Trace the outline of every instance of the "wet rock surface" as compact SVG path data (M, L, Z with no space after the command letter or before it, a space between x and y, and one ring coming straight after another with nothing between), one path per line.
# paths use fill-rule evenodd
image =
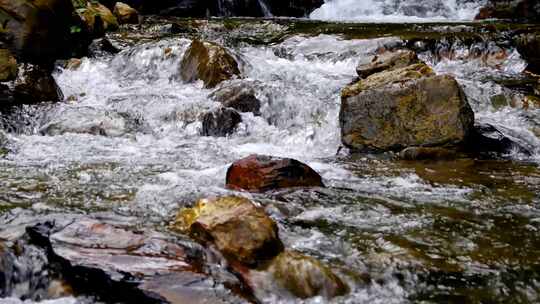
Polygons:
M6 82L0 84L0 108L10 107L14 105L29 104L34 104L46 101L59 101L63 99L63 95L55 80L48 69L44 67L27 63L23 63L18 66L18 70L16 78L12 81Z
M203 115L202 120L202 127L201 134L205 136L224 137L233 134L237 127L242 121L241 115L235 110L230 108L225 108L221 107L214 110L209 111Z
M120 24L135 24L139 23L139 14L135 9L124 3L120 2L116 2L113 12L117 19Z
M173 228L180 231L188 232L195 238L206 244L212 244L230 260L253 266L272 258L284 249L279 237L277 225L265 212L263 208L257 206L247 198L229 196L199 200L193 208L181 210L177 216Z
M231 189L252 192L262 192L294 187L324 187L321 176L307 165L293 159L275 157L263 155L256 155L254 154L233 163L228 169L226 177L226 186Z
M46 249L49 259L58 265L59 270L77 291L95 293L110 301L142 301L146 303L184 303L187 298L192 303L243 303L246 302L225 288L202 271L203 253L194 244L177 242L162 234L151 231L135 231L90 218L78 218L73 220L41 223L26 229L32 241Z
M361 78L365 78L373 74L387 70L391 70L399 68L403 68L420 62L415 52L408 50L400 50L395 52L386 51L381 54L374 55L369 57L362 58L357 67L356 70L358 74Z
M340 112L340 121L342 140L345 146L357 151L379 151L398 150L411 146L434 146L457 145L463 142L471 130L474 123L474 114L461 88L455 79L450 76L435 76L431 70L423 63L378 73L345 88L342 93L342 102Z
M214 43L198 40L194 40L185 54L182 60L180 68L180 74L183 81L188 82L193 82L199 79L203 81L206 88L213 88L221 82L232 78L240 76L240 71L237 62L230 52L223 47Z
M252 81L242 80L232 82L228 82L220 86L208 96L210 98L220 103L225 107L231 108L241 112L250 112L256 115L260 115L261 102L257 97L257 91L261 89L261 83Z
M477 20L488 19L508 19L523 22L536 22L540 21L540 3L534 0L489 0L485 6L481 8L475 19Z
M530 156L531 152L527 147L519 144L519 139L505 135L494 126L489 124L476 124L466 144L467 149L472 152L476 153L499 156L507 155L513 153L519 153Z
M288 292L281 294L282 300L298 298L303 299L312 298L317 296L321 297L327 301L334 297L346 294L349 290L348 286L325 265L313 258L294 251L286 250L280 254L262 269L252 270L244 274L244 278L260 298L272 296L264 293L277 287Z

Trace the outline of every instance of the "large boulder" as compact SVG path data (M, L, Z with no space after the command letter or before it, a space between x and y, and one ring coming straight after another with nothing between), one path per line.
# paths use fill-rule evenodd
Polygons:
M186 52L181 63L181 78L186 82L193 82L199 79L203 81L206 88L212 88L224 81L240 76L240 72L237 61L227 49L215 43L197 40L194 40Z
M396 151L412 146L451 146L461 144L470 132L474 123L474 114L461 88L454 78L446 75L436 76L427 65L420 63L402 68L389 70L374 74L365 79L346 87L342 93L342 102L339 117L343 144L353 150L365 152L379 152L392 150Z
M25 60L37 63L48 62L52 62L57 58L65 55L69 53L71 48L71 32L72 16L74 9L70 0L38 0L34 1L26 0L0 0L0 20L3 26L3 33L7 34L10 48L15 51L16 55L20 56Z
M139 23L139 15L137 11L137 10L126 4L121 2L116 2L113 12L117 19L120 24L135 24Z
M221 85L207 97L221 103L224 107L228 107L236 110L240 112L250 112L256 115L260 115L261 101L256 97L257 91L261 89L261 85L258 81L240 80Z
M204 114L202 118L202 127L201 134L205 136L224 137L232 134L236 129L238 125L242 120L241 116L238 112L233 109L220 107L214 110L209 111Z
M228 169L226 176L226 186L231 189L252 192L262 192L286 188L297 187L324 187L321 176L310 167L296 160L287 158L281 158L263 155L251 155L233 163Z
M357 73L361 78L365 78L373 74L387 70L399 68L403 68L420 62L415 52L408 50L400 50L393 52L384 52L381 54L365 57L361 59L356 69Z
M184 232L188 233L201 242L213 244L229 260L251 266L270 259L283 250L283 245L278 236L278 229L276 223L265 213L264 209L255 205L250 200L240 197L230 196L226 197L199 200L193 208L183 209L178 214L172 228Z
M0 82L10 81L15 79L17 75L17 61L10 51L6 49L0 49Z
M317 296L321 297L326 300L338 296L346 294L349 288L330 268L319 261L313 258L294 251L286 250L280 254L268 264L258 269L247 272L242 272L244 279L251 287L259 298L264 298L270 296L264 293L270 292L275 297L279 294L284 300L298 298L305 299ZM286 293L275 293L276 289Z

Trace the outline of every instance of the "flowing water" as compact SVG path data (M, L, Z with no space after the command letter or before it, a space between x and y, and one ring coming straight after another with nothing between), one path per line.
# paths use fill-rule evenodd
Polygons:
M436 49L421 51L419 56L438 72L454 74L464 89L478 121L492 124L527 148L531 154L516 152L495 160L463 159L433 162L399 162L387 155L350 156L344 150L337 154L340 144L338 117L341 89L355 78L356 62L383 46L401 43L397 37L346 40L335 35L293 36L271 45L236 44L229 46L239 59L244 78L259 83L257 97L262 101L261 116L242 113L243 122L234 134L226 138L202 137L200 114L219 105L208 98L209 91L202 83L186 84L179 80L179 63L190 42L185 36L173 35L157 40L142 40L129 44L119 54L85 58L77 70L60 69L54 74L67 100L59 104L24 107L4 124L9 133L9 152L0 161L0 212L5 220L21 213L30 218L56 213L116 214L133 218L134 225L155 227L164 230L178 208L191 205L197 198L234 193L225 188L225 171L233 161L253 153L290 157L306 162L322 175L328 188L295 190L249 196L266 207L279 224L281 237L287 246L325 261L351 286L351 294L335 299L334 303L532 303L540 301L540 133L540 105L524 106L523 101L527 93L508 86L508 80L521 81L526 64L514 48L488 41L477 45L441 41ZM74 128L95 125L99 121L108 136L72 133L41 135L52 126L70 126ZM46 303L60 304L93 302L89 299L68 297ZM274 295L266 301L294 301ZM11 298L0 303L30 303ZM305 303L323 303L324 299L314 298ZM340 5L348 2L336 0L325 5ZM313 16L323 16L324 7Z
M322 6L314 11L310 16L312 19L342 21L373 22L414 22L437 21L466 21L473 20L485 1L455 0L365 0L360 1L354 0L327 0Z

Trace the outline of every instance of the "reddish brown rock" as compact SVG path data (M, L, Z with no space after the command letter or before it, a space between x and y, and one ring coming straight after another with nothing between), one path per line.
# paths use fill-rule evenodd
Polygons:
M236 190L242 190L252 192L263 192L271 190L294 187L324 187L321 176L311 168L305 164L293 159L275 157L263 155L251 155L243 159L237 161L230 166L227 172L226 179L226 184L228 188Z

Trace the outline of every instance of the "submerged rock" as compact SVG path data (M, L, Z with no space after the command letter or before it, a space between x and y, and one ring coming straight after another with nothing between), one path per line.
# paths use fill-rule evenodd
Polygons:
M255 81L239 80L231 83L227 83L218 87L218 88L209 95L209 98L221 103L225 107L231 108L241 112L250 112L256 115L260 115L261 102L256 95L258 89L260 89L260 83Z
M0 82L10 81L15 79L17 75L17 61L10 51L6 49L0 49Z
M264 298L266 292L280 290L287 292L286 298L299 298L304 299L319 296L327 300L334 297L346 294L349 290L348 286L328 267L315 259L297 252L287 250L283 252L265 266L258 269L243 273L245 279L255 292L259 298Z
M135 24L139 23L139 15L137 11L137 10L126 4L121 2L116 2L113 12L117 19L120 24Z
M265 212L263 208L255 206L250 200L241 197L229 196L225 197L199 200L193 208L183 209L177 215L173 228L182 232L187 232L196 239L204 243L214 244L224 256L230 260L253 266L263 261L271 259L284 249L278 235L278 229L276 224Z
M135 231L89 218L80 218L67 222L58 223L46 222L30 227L27 230L33 242L47 249L49 259L57 265L58 269L78 292L91 292L113 302L140 303L186 303L188 298L190 303L243 303L247 302L236 296L202 271L203 252L194 244L176 242L155 231ZM230 281L232 288L238 281Z
M321 176L310 167L296 160L287 158L281 158L263 155L251 155L235 162L229 167L226 177L226 184L228 188L236 190L242 190L252 192L262 192L284 188L299 187L324 187Z
M115 112L89 107L65 107L51 114L47 123L40 127L40 133L53 136L69 133L84 133L98 135L108 136L112 137L121 136L128 132L128 123L125 117Z
M368 57L363 58L359 63L356 69L357 73L361 78L365 78L373 74L387 70L402 68L415 64L420 63L420 61L417 56L415 52L408 50L400 50L393 52L386 52Z
M39 1L19 0L4 0L0 2L0 10L3 12L2 17L2 33L8 37L10 48L14 50L17 55L32 62L53 62L57 57L65 55L69 53L71 47L70 38L70 32L71 20L74 9L70 0L43 0Z
M527 155L532 155L531 151L518 143L518 140L505 135L494 126L489 124L476 124L466 144L467 150L473 153L487 154L504 155L515 152Z
M212 88L221 82L232 78L240 76L240 71L237 62L230 52L223 47L214 43L205 41L194 40L186 52L183 58L180 66L181 70L180 74L183 81L188 82L193 82L199 79L203 81L206 88Z
M430 160L453 159L458 156L458 152L454 149L450 149L439 147L409 147L399 152L398 157L404 160Z
M235 132L237 125L242 122L241 115L236 111L232 109L228 108L224 108L220 107L220 108L210 111L204 114L202 118L202 128L201 135L206 136L225 137Z
M466 99L465 95L457 82L453 77L445 75L435 76L432 70L425 64L421 63L393 70L389 70L371 75L367 78L345 88L342 93L342 102L340 112L340 124L343 144L355 151L370 152L377 152L393 150L399 150L412 146L440 146L457 145L463 142L472 129L474 122L474 114Z

